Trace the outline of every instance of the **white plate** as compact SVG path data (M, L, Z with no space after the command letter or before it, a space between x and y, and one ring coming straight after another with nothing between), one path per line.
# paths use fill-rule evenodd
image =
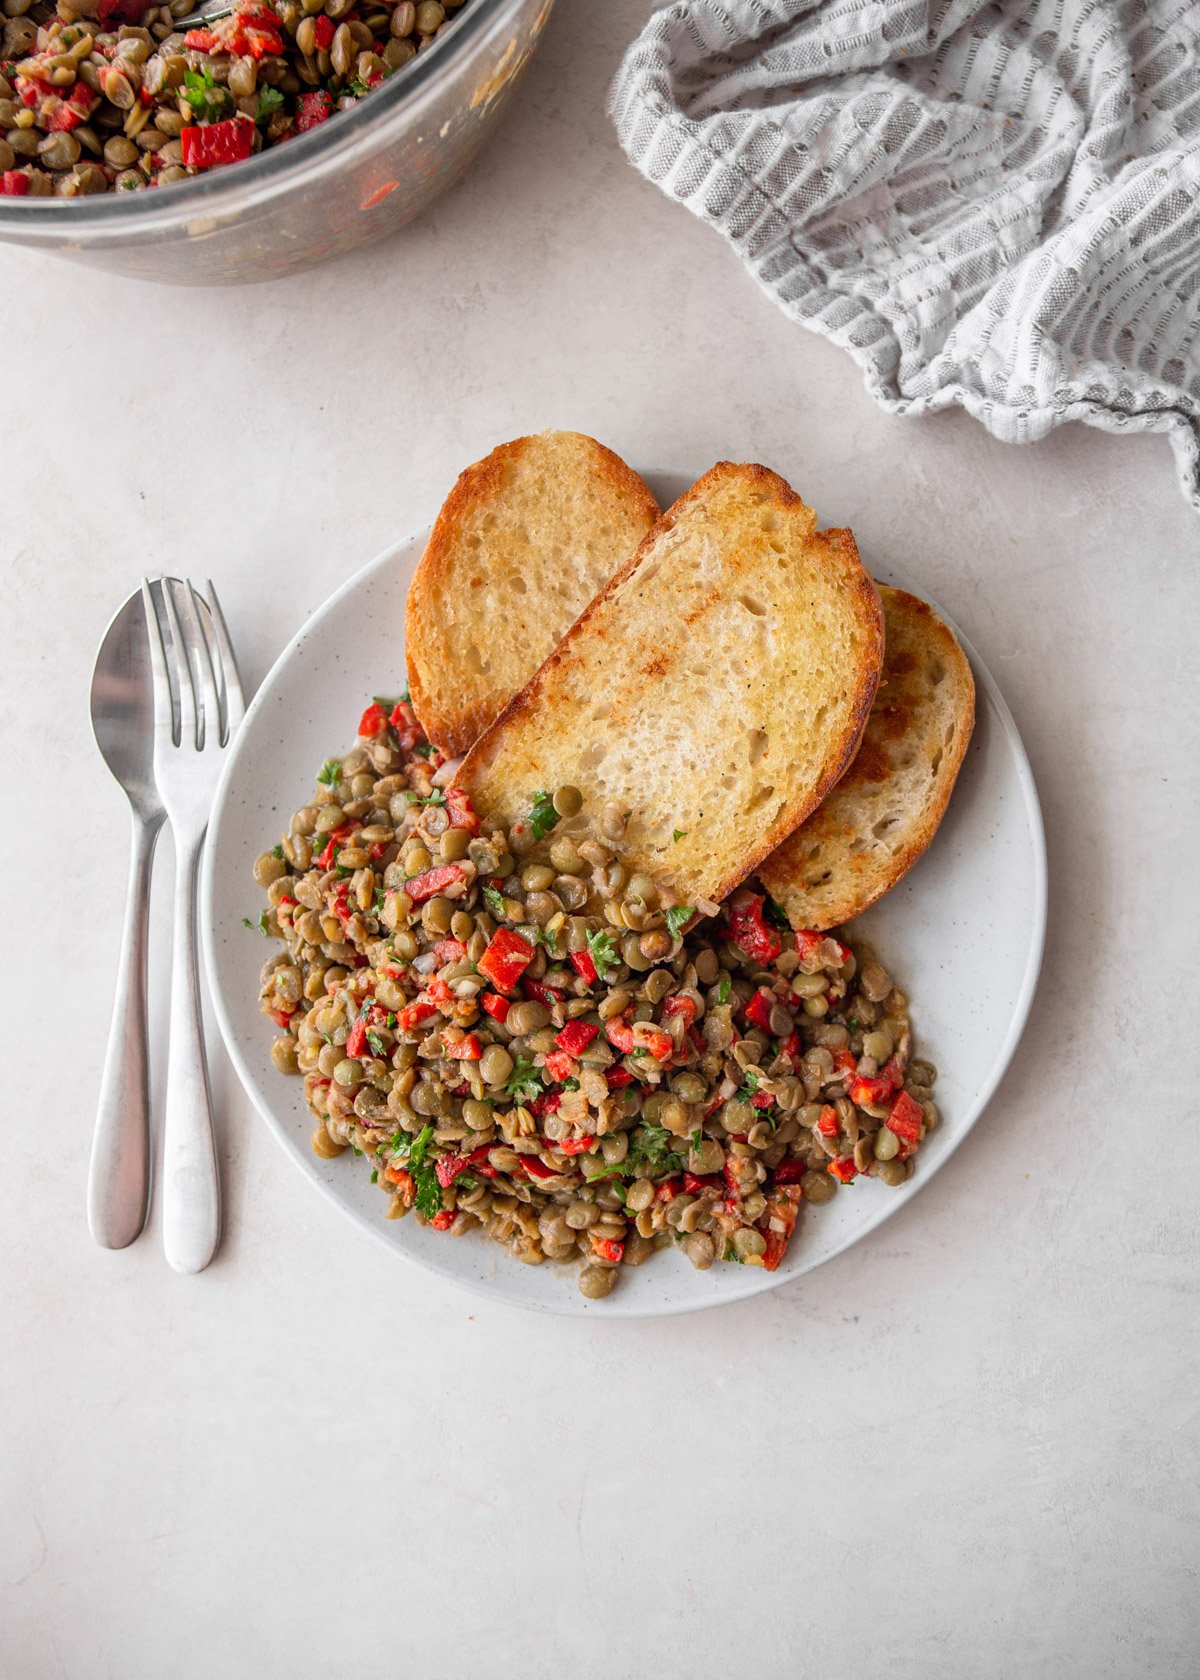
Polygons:
M919 1192L978 1120L1016 1049L1034 993L1044 941L1047 882L1042 822L1031 770L1011 715L990 673L958 631L974 670L978 697L976 729L947 815L928 855L858 925L910 996L918 1054L936 1062L942 1125L921 1148L915 1177L899 1190L865 1179L841 1189L830 1204L804 1210L783 1266L776 1272L723 1264L699 1273L681 1255L663 1251L638 1269L625 1269L611 1297L592 1303L579 1294L575 1266L524 1266L478 1235L454 1239L408 1220L385 1221L383 1194L370 1183L366 1163L349 1154L324 1162L309 1147L313 1125L299 1079L280 1076L269 1057L272 1029L257 1007L258 972L269 948L243 928L243 917L262 902L251 875L255 856L277 841L292 812L311 797L314 775L324 757L344 752L369 697L405 686L402 632L406 589L427 537L420 532L376 559L337 591L282 653L250 707L217 793L204 864L202 922L209 979L224 1040L243 1084L288 1156L342 1211L397 1255L453 1281L519 1306L558 1313L632 1317L684 1312L744 1299L813 1270L867 1234ZM690 482L680 475L658 474L649 478L664 507ZM922 594L921 582L880 575Z

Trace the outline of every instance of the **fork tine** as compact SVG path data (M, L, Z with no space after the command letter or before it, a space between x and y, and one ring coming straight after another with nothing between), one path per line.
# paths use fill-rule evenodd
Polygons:
M158 737L165 733L174 741L174 714L166 655L158 613L155 603L151 580L143 578L141 588L144 614L149 645L152 680L155 732Z
M206 579L205 585L221 674L224 686L227 739L232 736L242 719L245 709L243 690L237 661L217 594L211 579Z
M179 590L182 609L181 615L187 640L187 651L192 667L200 713L201 732L204 746L221 744L222 730L221 710L208 635L204 629L194 586L189 579L180 583Z
M181 747L197 748L199 744L197 721L197 700L194 675L189 657L188 644L182 633L174 601L174 587L180 580L165 578L160 581L165 614L172 641L180 707L180 728L179 743Z

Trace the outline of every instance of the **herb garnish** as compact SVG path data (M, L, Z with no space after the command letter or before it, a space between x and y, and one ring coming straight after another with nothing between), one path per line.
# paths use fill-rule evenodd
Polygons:
M321 769L316 778L319 783L330 787L334 786L341 780L342 770L341 762L336 759L327 759L323 764Z
M667 928L673 938L679 937L682 929L690 920L695 913L694 907L686 905L675 905L666 910L665 917Z
M673 842L678 843L678 841L685 837L689 831L675 829L673 832Z
M543 1085L539 1070L531 1059L519 1055L505 1087L506 1095L511 1099L518 1102L534 1100L543 1093Z
M587 935L587 947L600 981L605 981L618 965L617 950L615 936L606 930L589 931Z
M529 817L529 825L535 840L541 841L558 823L559 817L553 806L552 796L543 790L535 793Z
M265 909L255 921L243 916L243 924L247 929L256 930L270 938L271 933L267 923L268 913Z
M504 919L506 914L504 897L495 887L485 883L482 887L482 895L487 906L492 915L498 919Z
M730 995L732 983L728 974L724 974L720 982L717 991L717 998L718 1004L722 1005L726 1003Z

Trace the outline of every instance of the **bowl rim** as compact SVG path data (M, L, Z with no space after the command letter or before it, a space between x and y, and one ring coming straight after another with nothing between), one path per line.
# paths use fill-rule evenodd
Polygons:
M234 169L221 169L172 184L167 192L104 193L73 200L29 197L0 198L0 236L19 233L26 242L58 242L67 230L85 233L90 238L119 230L147 234L209 214L234 214L280 194L300 176L318 176L345 165L391 119L422 101L441 74L492 33L498 32L531 0L469 0L444 36L397 71L352 110L249 159ZM554 0L542 0L543 15L550 11Z

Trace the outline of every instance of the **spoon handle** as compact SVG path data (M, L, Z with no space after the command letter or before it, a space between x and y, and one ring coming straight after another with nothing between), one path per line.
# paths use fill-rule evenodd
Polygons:
M219 1182L204 1039L196 943L197 873L203 837L182 845L177 834L177 866L166 1108L164 1136L162 1210L164 1250L170 1265L179 1272L196 1273L207 1267L216 1250L220 1229Z
M150 1116L147 1008L147 960L151 865L162 818L150 822L134 817L130 872L110 1032L101 1084L88 1181L88 1222L95 1241L109 1249L121 1249L134 1241L145 1225L149 1204L150 1178Z

